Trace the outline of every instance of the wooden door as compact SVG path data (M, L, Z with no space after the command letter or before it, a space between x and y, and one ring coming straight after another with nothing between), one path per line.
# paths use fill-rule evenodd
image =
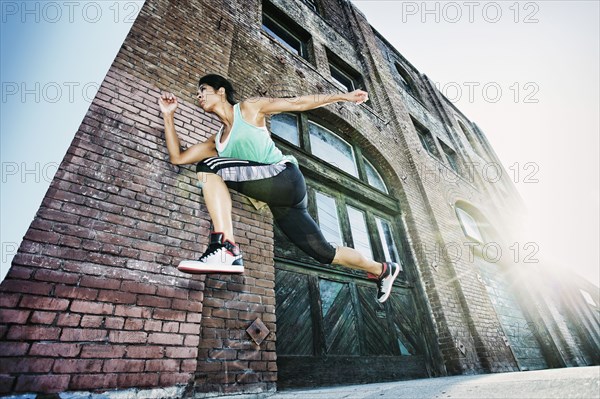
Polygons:
M351 275L344 275L339 271L328 273L321 269L296 265L278 258L276 265L276 288L278 387L282 390L286 388L374 382L427 377L425 353L420 324L411 288L397 286L386 303L382 305L376 301L376 284Z

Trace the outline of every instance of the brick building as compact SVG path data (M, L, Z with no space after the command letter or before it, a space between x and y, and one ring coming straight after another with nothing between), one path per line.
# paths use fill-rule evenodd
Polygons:
M166 398L271 392L288 387L321 385L599 364L598 288L580 279L550 273L541 265L517 263L509 256L523 208L521 199L482 131L437 91L431 81L387 42L347 0L147 0L80 126L0 288L0 394L138 389ZM374 299L375 286L360 273L316 263L289 244L273 224L269 209L233 192L236 237L245 252L245 275L186 276L175 269L181 259L198 257L204 250L211 225L192 166L174 166L169 163L157 97L162 90L174 91L181 103L176 115L178 134L187 147L214 134L221 124L195 104L196 81L205 73L219 73L231 79L238 91L237 100L256 95L281 96L339 92L361 87L369 92L370 101L362 106L340 103L303 113L275 114L268 123L281 150L298 158L309 187L310 210L331 242L353 246L378 260L400 260L405 268L389 301L380 306Z

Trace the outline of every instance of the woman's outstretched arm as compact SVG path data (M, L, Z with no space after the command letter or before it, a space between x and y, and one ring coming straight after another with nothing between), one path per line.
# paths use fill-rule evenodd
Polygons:
M253 108L256 113L265 114L274 114L282 112L288 112L292 111L301 112L321 107L333 103L343 101L352 102L360 104L368 100L368 93L362 90L356 90L347 93L325 94L316 94L296 97L286 98L254 97L244 101L245 105Z
M175 129L174 118L175 111L178 105L176 97L171 93L163 93L159 98L158 103L163 114L163 118L165 127L165 135L166 143L170 158L171 163L178 165L195 163L212 156L216 156L215 139L215 135L211 136L208 140L202 143L198 143L183 151L181 151L179 139Z

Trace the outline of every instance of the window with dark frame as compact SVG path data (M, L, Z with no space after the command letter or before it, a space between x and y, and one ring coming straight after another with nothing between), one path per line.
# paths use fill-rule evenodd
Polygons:
M440 159L440 155L435 144L435 140L432 134L423 126L412 118L411 119L412 121L422 145L426 150L428 152L432 155L438 159Z
M366 90L364 86L364 82L360 73L346 63L338 56L328 49L326 49L326 52L329 64L330 74L337 87L346 92L351 92L358 89ZM370 107L372 105L369 99L364 104Z
M298 147L308 150L307 145L301 145L301 129L307 129L311 153L331 165L359 179L359 171L362 166L365 171L365 182L385 194L389 194L388 189L380 173L371 162L369 162L365 156L359 157L363 164L359 165L354 146L329 129L312 120L299 118L297 114L291 113L281 113L270 116L270 130L272 134L285 141Z
M450 165L455 172L460 175L460 170L458 158L456 152L444 143L445 142L440 141L441 146L444 153Z
M262 25L262 29L270 36L285 47L291 52L303 58L308 60L308 43L310 39L310 35L299 26L290 18L280 11L274 6L267 2L263 2Z
M420 101L421 99L418 90L417 90L413 80L405 69L396 62L394 64L397 72L400 79L401 85L405 91Z

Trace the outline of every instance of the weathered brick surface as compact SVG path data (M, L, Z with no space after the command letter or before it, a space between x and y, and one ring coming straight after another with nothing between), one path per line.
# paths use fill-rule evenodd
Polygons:
M475 264L463 255L456 261L440 255L439 246L464 243L464 235L451 208L460 202L468 204L501 232L508 231L504 218L519 211L518 194L500 198L501 189L514 194L514 186L506 179L495 185L482 181L481 163L499 161L480 130L435 89L431 83L369 26L368 22L344 0L319 0L320 15L313 14L300 0L273 0L274 5L302 24L312 37L309 61L296 57L260 30L261 2L246 0L193 0L187 1L147 0L80 126L0 288L0 393L52 392L193 384L196 393L260 393L274 390L277 379L276 331L272 217L268 210L256 210L245 197L233 193L233 219L238 241L245 251L245 275L190 277L175 270L180 259L196 257L204 250L211 222L196 184L193 167L170 165L156 96L166 89L180 97L175 126L185 147L207 138L218 130L219 122L192 103L198 77L211 71L231 78L242 98L263 93L274 96L337 91L329 77L327 47L363 75L373 109L327 106L314 113L329 119L376 160L402 210L402 226L417 298L422 302L424 331L433 375L514 370L517 365L508 347L500 340L499 321ZM479 161L474 181L455 174L445 163L424 152L411 119L415 119L457 151L462 163ZM563 353L577 344L575 328L564 322L550 327L536 338L550 346L554 341ZM251 341L245 329L259 317L271 332L260 346ZM412 75L419 99L402 91L394 62ZM537 320L552 321L557 306L535 305L543 310ZM564 364L585 364L585 355L573 352ZM476 139L467 137L458 120ZM598 340L597 334L588 338L591 345Z

